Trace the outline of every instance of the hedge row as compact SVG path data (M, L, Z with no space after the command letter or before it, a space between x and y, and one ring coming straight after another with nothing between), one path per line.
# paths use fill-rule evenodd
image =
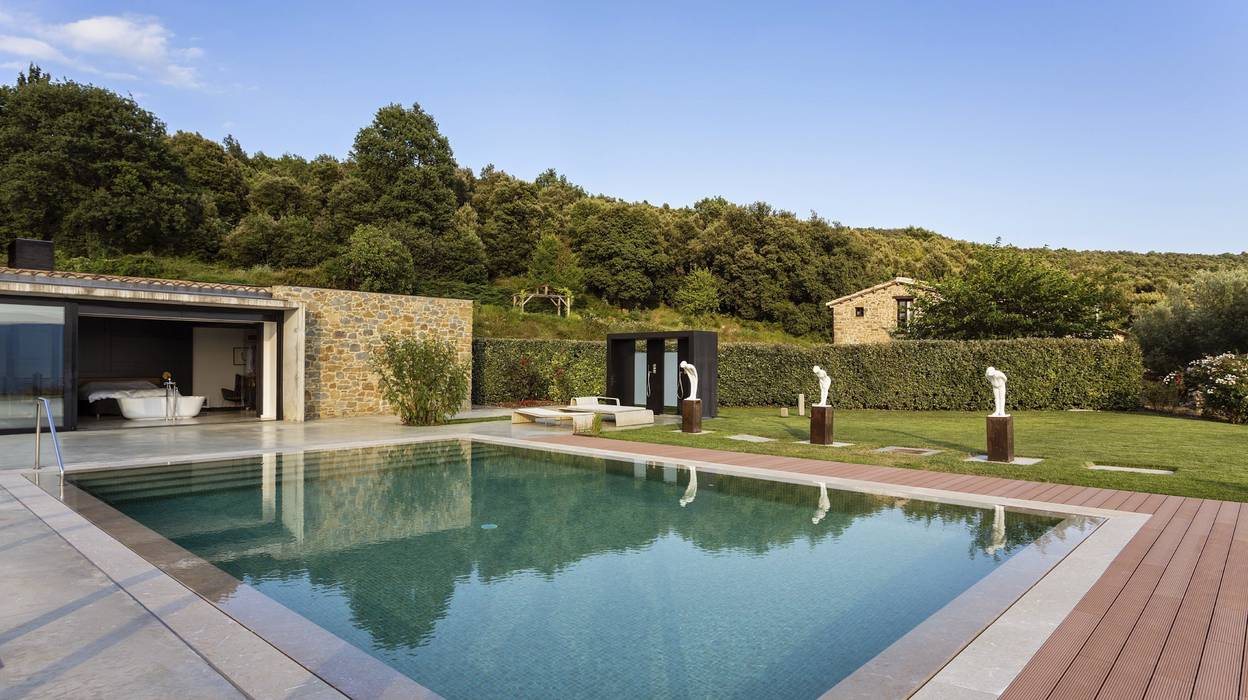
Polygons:
M908 410L990 410L992 394L983 375L986 366L994 366L1010 375L1008 402L1010 409L1052 410L1073 408L1126 409L1139 407L1143 366L1138 346L1129 342L1065 339L1023 339L994 341L904 341L873 345L796 347L786 345L722 344L719 353L719 397L721 406L760 406L795 405L798 392L817 399L819 387L811 369L816 364L825 368L832 379L831 402L838 408L878 408ZM602 394L605 380L605 343L586 341L480 339L474 341L474 400L488 404L515 403L525 400L567 401L568 396Z

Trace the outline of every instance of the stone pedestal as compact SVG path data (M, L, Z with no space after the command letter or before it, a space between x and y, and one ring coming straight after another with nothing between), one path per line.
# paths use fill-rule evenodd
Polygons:
M1014 450L1013 421L1012 416L988 416L986 425L987 439L987 461L1008 463L1014 461Z
M701 424L702 422L702 403L700 399L684 399L681 403L681 432L688 433L698 433L702 432Z
M812 405L810 408L811 412L810 425L810 443L816 445L829 445L834 443L834 410L829 406Z

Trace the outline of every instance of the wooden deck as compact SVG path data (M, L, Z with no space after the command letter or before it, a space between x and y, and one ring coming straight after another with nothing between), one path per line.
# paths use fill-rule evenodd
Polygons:
M987 477L772 456L574 436L544 441L677 460L693 460L844 478L1151 514L1150 518L1001 696L1003 700L1103 698L1107 699L1248 698L1248 667L1245 663L1245 641L1248 630L1248 513L1240 503Z

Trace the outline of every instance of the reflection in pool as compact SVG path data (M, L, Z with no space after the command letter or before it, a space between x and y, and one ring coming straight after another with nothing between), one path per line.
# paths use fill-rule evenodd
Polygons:
M79 487L447 698L742 697L815 698L1038 538L1060 536L1057 517L936 503L710 473L639 461L625 462L476 442L447 441L75 475Z

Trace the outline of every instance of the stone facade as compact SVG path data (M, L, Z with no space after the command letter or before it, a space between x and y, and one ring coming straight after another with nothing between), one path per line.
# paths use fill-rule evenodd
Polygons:
M912 300L926 288L911 278L899 277L826 303L833 313L833 343L840 345L889 342L898 326L901 302Z
M438 337L453 342L463 362L470 366L472 337L472 301L300 287L272 287L272 297L301 305L304 310L304 413L306 419L384 414L389 412L381 397L375 373L370 368L371 353L385 335L394 334Z

